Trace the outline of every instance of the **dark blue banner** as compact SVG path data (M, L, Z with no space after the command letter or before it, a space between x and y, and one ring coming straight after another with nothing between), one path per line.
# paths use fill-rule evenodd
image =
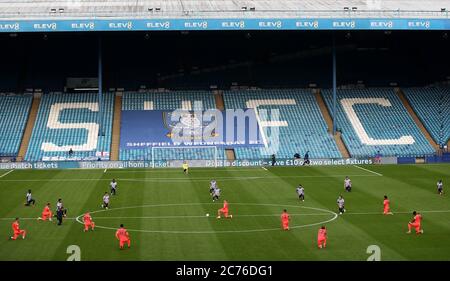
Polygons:
M259 147L263 145L260 129L260 125L253 109L248 109L244 110L228 110L223 112L218 110L198 111L177 110L173 111L151 110L134 110L122 111L121 118L121 128L120 149L147 149L153 147L202 146L219 146L224 147L228 146L237 147Z

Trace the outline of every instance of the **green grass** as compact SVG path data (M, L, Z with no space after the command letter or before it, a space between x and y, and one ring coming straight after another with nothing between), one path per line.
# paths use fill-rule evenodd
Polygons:
M78 245L81 249L81 260L335 260L367 260L366 248L370 245L379 245L382 260L450 260L450 201L447 195L441 197L436 194L436 181L442 178L446 187L450 181L450 165L387 165L386 166L362 166L383 176L353 166L313 167L240 168L192 169L187 177L180 169L142 170L77 170L16 170L0 179L0 260L67 260L66 248L70 245ZM316 235L321 222L332 219L336 211L336 199L343 191L343 179L347 174L352 178L353 192L345 194L347 213L327 223L329 236L327 249L321 250L316 249ZM69 211L69 218L59 227L50 222L38 222L35 218L39 217L45 203L50 202L54 208L57 198L62 198ZM208 190L211 178L217 179L223 198L229 201L233 220L215 219L220 203L212 203ZM113 232L121 222L130 230L132 249L120 251ZM113 177L119 182L118 195L112 198L111 210L99 212L103 193L108 190L109 182ZM412 210L423 211L423 235L405 234ZM10 241L12 217L21 217L21 227L29 232L26 240ZM83 226L74 219L88 210L92 212L93 219L99 227L93 232L83 233ZM284 207L292 214L291 231L281 231L279 216ZM386 193L390 197L393 216L381 216L383 197ZM30 187L37 202L37 207L23 207L25 193ZM294 189L299 182L306 188L306 202L299 202Z

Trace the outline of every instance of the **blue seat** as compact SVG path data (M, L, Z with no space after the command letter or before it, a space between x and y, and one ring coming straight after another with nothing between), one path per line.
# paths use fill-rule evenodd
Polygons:
M438 145L444 145L450 140L450 88L430 87L428 88L405 88L403 91L409 102L420 119Z
M103 103L99 109L98 94L94 93L49 93L42 96L37 118L26 156L26 160L32 161L49 160L93 160L100 158L108 160L111 144L113 108L114 95L111 93L105 93ZM103 113L103 134L98 134L101 130L99 125L100 108ZM74 152L69 158L68 152L72 148Z
M235 152L237 159L254 159L269 158L273 153L279 158L287 158L292 159L295 153L299 153L303 158L303 154L309 151L310 158L338 158L342 157L332 136L328 133L326 123L323 118L321 111L311 90L303 89L274 89L272 90L244 90L224 91L224 97L225 107L228 109L240 109L254 107L257 102L254 100L266 100L268 104L258 106L258 110L261 121L267 121L274 120L275 114L279 113L279 120L283 120L287 122L287 126L279 127L279 147L274 151L269 148L263 147L251 147L253 148L239 147L235 148ZM261 109L267 109L267 115L261 114Z
M194 110L207 110L216 108L214 97L212 93L207 91L176 91L172 92L124 92L122 102L122 110L173 110L177 109ZM176 160L180 159L193 160L210 160L214 159L214 148L199 149L188 149L190 148L176 149L172 148L170 149L155 149L154 160ZM152 160L152 147L145 149L120 149L120 160ZM224 159L224 148L217 148L217 159Z
M6 156L13 157L17 156L22 138L28 118L32 102L32 95L30 94L21 95L7 94L0 94L0 156Z
M350 153L354 157L372 157L377 155L378 151L384 156L421 156L430 155L435 152L433 148L423 135L420 130L416 125L399 98L392 88L373 88L371 89L339 89L337 92L337 127L342 133L342 137ZM322 93L327 105L331 111L333 101L332 94L332 90L323 90Z

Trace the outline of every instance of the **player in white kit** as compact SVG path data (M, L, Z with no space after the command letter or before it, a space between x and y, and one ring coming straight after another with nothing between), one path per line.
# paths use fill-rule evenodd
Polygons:
M304 194L305 192L304 188L300 183L299 185L296 189L296 190L299 200L304 201L305 199L305 194Z
M209 191L212 197L213 193L214 195L214 191L217 187L217 184L216 179L215 181L214 179L210 181L210 187Z
M117 183L115 179L112 179L111 183L110 181L110 185L111 195L116 195L117 187Z
M347 192L351 192L352 187L352 183L349 177L347 175L344 181L344 187Z
M102 208L107 209L109 208L110 196L106 191L103 197L103 204L101 206Z
M220 188L215 188L213 192L212 198L213 200L213 202L218 201L220 196L220 192L221 192Z
M442 180L439 180L437 183L437 190L439 195L443 195L444 191L443 193L443 184Z
M345 208L345 201L342 195L340 195L337 200L338 210L339 208L339 214L341 215L346 211Z

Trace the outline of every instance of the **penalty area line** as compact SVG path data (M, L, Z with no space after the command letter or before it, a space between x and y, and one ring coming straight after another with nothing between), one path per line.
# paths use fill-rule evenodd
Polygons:
M381 174L368 169L361 167L357 165L352 165L355 167L368 172L375 174L379 176L384 176Z
M1 175L0 178L2 178L14 171L15 170L11 170Z

